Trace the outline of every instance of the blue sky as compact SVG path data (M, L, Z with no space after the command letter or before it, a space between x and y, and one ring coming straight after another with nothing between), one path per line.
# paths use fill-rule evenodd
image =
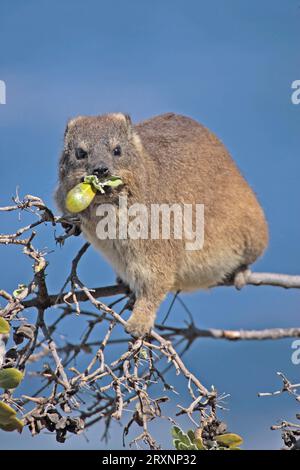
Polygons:
M186 114L200 121L216 133L226 145L258 196L266 212L270 228L270 245L265 255L255 266L256 270L292 273L300 273L299 173L300 107L291 103L291 83L300 77L299 39L300 5L298 0L254 0L245 2L240 0L139 1L53 0L1 1L0 8L0 80L5 80L7 88L7 105L0 105L1 204L6 206L18 185L21 195L29 193L38 195L54 208L52 196L56 181L57 160L61 147L65 123L69 117L79 114L98 114L114 111L129 112L134 122L168 111ZM186 356L187 365L208 385L215 384L220 392L231 393L225 418L233 430L243 435L248 448L279 448L281 436L269 430L270 425L284 417L290 419L299 410L294 402L285 398L257 399L257 392L278 388L277 370L282 370L293 380L299 380L300 367L291 363L291 340L238 343L203 340L195 344ZM241 292L226 288L184 296L186 302L195 315L195 321L200 327L250 328L299 326L299 292L278 289L247 287ZM0 274L2 287L10 291L30 275L30 265L15 248L0 248L1 264L8 268ZM69 241L64 250L50 254L49 284L53 291L60 287L68 271L68 265L81 241ZM115 274L100 257L97 262L91 249L81 265L81 275L90 285L113 283ZM52 436L46 435L32 439L26 431L21 437L0 432L0 448L59 448ZM68 441L67 448L105 448L99 437L102 431L100 426L88 434L89 442L83 437ZM15 214L1 215L0 232L8 232L28 219L25 215L19 223ZM155 430L166 448L170 445L167 421ZM55 248L51 230L43 230L40 239L41 247ZM184 323L184 314L179 305L172 312L171 323ZM120 428L116 425L110 447L120 447ZM72 326L76 335L82 326L81 321L73 318L66 331ZM161 309L161 319L167 307L165 303ZM188 399L182 387L182 399Z

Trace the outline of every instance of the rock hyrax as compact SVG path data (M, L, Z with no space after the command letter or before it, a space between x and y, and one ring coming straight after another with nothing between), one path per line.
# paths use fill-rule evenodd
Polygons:
M153 325L158 307L169 291L189 291L213 286L224 281L252 263L263 253L268 241L268 230L263 211L252 190L243 177L226 149L213 133L192 119L171 113L161 115L133 125L128 115L116 113L92 117L80 116L69 121L65 133L64 149L59 162L59 184L55 194L59 209L66 215L65 201L67 192L87 175L94 174L100 178L115 174L123 179L123 185L102 194L97 194L92 204L79 214L83 236L108 259L121 279L130 287L136 298L132 314L127 323L127 331L138 338L148 333ZM172 237L168 239L134 238L99 239L95 231L100 218L96 214L97 207L104 203L112 203L119 217L120 212L119 195L127 197L128 207L135 203L144 204L149 211L152 204L204 204L204 243L201 249L186 249L186 240Z

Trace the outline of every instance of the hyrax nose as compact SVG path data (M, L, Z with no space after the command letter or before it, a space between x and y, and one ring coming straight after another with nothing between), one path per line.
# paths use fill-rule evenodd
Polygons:
M100 166L95 168L93 171L93 175L95 175L99 178L101 178L105 177L109 175L109 170L107 166L105 165L100 165Z

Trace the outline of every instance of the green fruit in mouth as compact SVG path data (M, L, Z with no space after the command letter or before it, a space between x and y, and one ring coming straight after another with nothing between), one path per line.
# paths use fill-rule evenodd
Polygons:
M66 199L66 208L69 212L73 213L77 213L81 212L87 208L91 203L95 196L98 190L103 195L105 192L104 187L108 187L115 188L123 184L123 181L117 176L112 176L105 180L100 182L96 175L89 175L85 177L83 182L78 184L68 192Z
M90 205L96 194L96 190L92 184L83 182L77 185L68 192L66 199L66 207L69 212L74 213L78 213L84 210Z

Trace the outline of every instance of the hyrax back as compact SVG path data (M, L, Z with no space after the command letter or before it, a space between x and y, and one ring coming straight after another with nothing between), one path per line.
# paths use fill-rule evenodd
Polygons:
M119 113L104 116L76 118L69 123L65 135L65 147L60 161L59 184L56 194L56 199L61 210L66 213L64 204L66 193L86 175L103 171L120 176L124 183L123 187L113 190L109 194L96 196L93 204L80 215L83 233L96 249L101 251L112 264L123 281L128 284L137 297L132 315L128 322L128 331L137 336L146 334L153 325L156 310L167 292L180 290L184 291L210 287L223 281L241 268L253 263L263 252L268 243L268 229L263 212L252 190L244 179L224 146L212 133L192 119L171 113L152 118L133 127L128 116ZM111 203L118 209L119 195L127 197L128 208L135 203L143 203L150 215L153 204L204 205L204 243L202 249L186 250L186 239L130 239L98 239L95 229L100 218L95 215L98 204Z

